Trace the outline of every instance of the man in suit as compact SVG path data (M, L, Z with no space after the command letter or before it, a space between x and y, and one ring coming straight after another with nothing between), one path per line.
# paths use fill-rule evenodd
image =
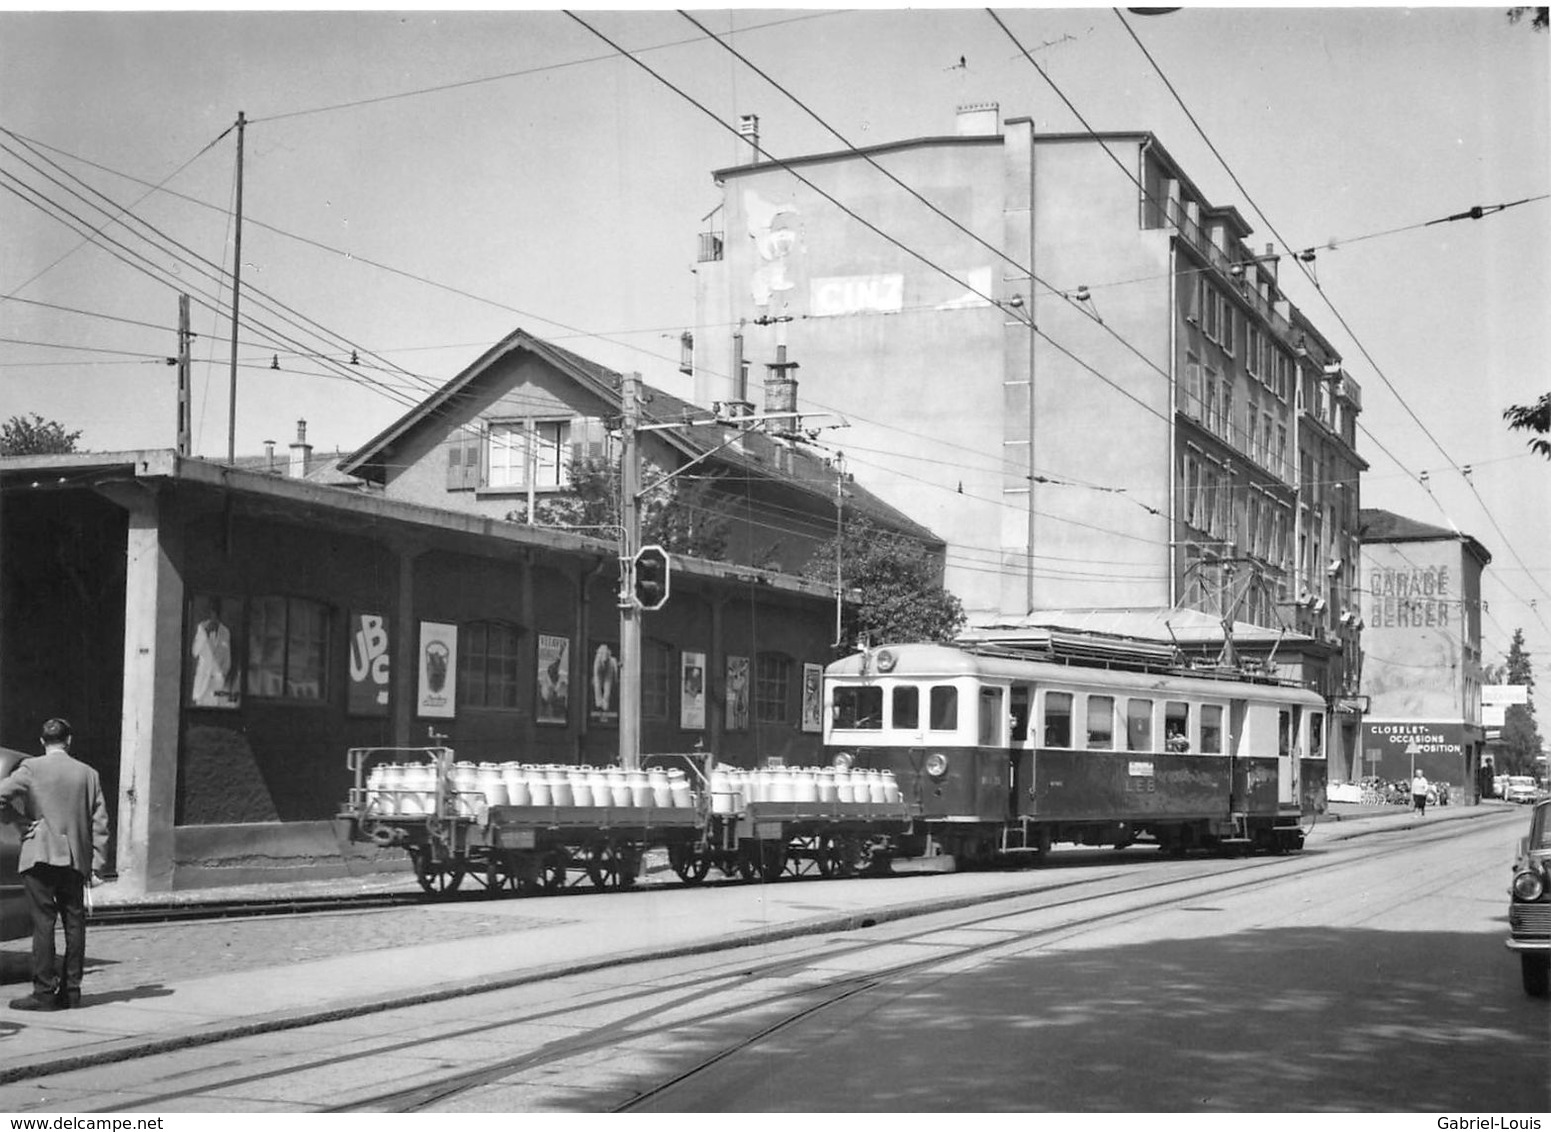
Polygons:
M108 816L97 771L69 755L73 732L67 720L54 718L42 725L40 740L44 754L26 759L0 783L0 805L8 819L24 823L18 868L29 900L33 924L33 994L10 1001L12 1009L47 1011L79 1007L85 954L85 889L104 868L108 834ZM63 917L65 944L63 976L58 975L55 958L55 922Z

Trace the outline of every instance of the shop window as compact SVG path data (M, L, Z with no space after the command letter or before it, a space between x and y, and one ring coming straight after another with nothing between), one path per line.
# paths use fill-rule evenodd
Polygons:
M782 654L762 653L756 659L755 706L756 720L762 723L784 724L791 721L791 687L794 667L792 659Z
M518 659L521 631L516 626L494 621L468 622L460 626L457 691L459 704L467 707L513 709L519 707Z
M246 692L254 697L316 701L325 699L328 652L329 610L324 604L302 599L279 597L258 597L249 602L248 659L246 669Z

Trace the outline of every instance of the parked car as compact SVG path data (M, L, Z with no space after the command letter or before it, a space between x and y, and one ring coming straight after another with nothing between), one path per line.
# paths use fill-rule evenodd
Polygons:
M30 913L19 877L18 866L20 846L20 830L17 825L0 821L0 940L13 940L31 935ZM0 778L7 777L24 756L23 753L10 748L0 747Z
M1509 776L1504 796L1507 801L1526 804L1533 803L1539 798L1539 792L1535 780L1529 776Z
M1524 990L1529 995L1542 998L1548 995L1548 975L1551 971L1551 798L1537 803L1532 810L1529 832L1521 841L1514 867L1509 914L1510 936L1505 945L1520 956Z

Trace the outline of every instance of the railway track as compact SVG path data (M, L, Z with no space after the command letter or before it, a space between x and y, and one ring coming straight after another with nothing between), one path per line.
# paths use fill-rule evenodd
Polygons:
M274 1088L277 1095L304 1096L279 1083L350 1072L350 1066L415 1055L430 1043L465 1043L496 1051L526 1041L532 1048L450 1068L443 1061L425 1078L406 1085L402 1073L389 1088L355 1090L349 1101L316 1107L328 1111L423 1111L458 1105L462 1098L532 1074L556 1076L625 1043L650 1045L713 1027L740 1029L740 1035L698 1053L662 1080L641 1083L610 1107L620 1111L671 1103L671 1090L803 1021L872 994L885 993L944 964L991 954L1000 948L1028 948L1093 931L1116 920L1146 916L1302 877L1353 867L1353 857L1306 853L1297 857L1244 859L1215 863L1209 874L1191 870L1192 862L1161 862L1141 868L1123 866L1071 877L1033 892L1003 895L977 913L961 909L947 926L959 934L980 930L991 938L943 947L924 957L867 964L866 969L838 976L832 967L865 964L869 955L924 945L946 929L943 923L897 921L881 927L859 916L866 938L831 932L820 942L796 945L792 954L751 961L747 952L729 952L691 972L600 991L594 984L542 1005L500 1006L502 992L459 999L467 1019L447 1026L445 1010L431 1037L417 1032L416 1008L393 1010L382 1039L354 1049L290 1054L283 1064L222 1077L220 1081L136 1095L135 1107L150 1111L174 1108L200 1096L239 1095L232 1090ZM1418 842L1447 835L1430 829L1396 845L1370 842L1363 859L1413 852ZM574 1027L578 1011L610 1021L550 1042L526 1037L556 1026ZM1057 916L1058 922L1036 930L1008 929L1008 922L1034 912ZM110 1111L124 1111L122 1095Z

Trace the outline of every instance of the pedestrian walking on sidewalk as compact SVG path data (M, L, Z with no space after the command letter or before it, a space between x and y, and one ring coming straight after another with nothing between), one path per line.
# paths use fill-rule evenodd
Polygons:
M1425 815L1428 796L1428 783L1424 773L1418 769L1411 783L1411 790L1414 810L1420 814Z
M105 862L108 833L108 816L97 771L71 756L72 732L69 722L54 717L42 726L40 740L44 753L25 759L0 784L0 814L24 826L18 868L30 905L33 928L32 945L33 993L9 1002L13 1009L48 1011L78 1007L84 968L86 923L85 887L96 882ZM65 951L62 976L56 967L55 923L63 918Z

